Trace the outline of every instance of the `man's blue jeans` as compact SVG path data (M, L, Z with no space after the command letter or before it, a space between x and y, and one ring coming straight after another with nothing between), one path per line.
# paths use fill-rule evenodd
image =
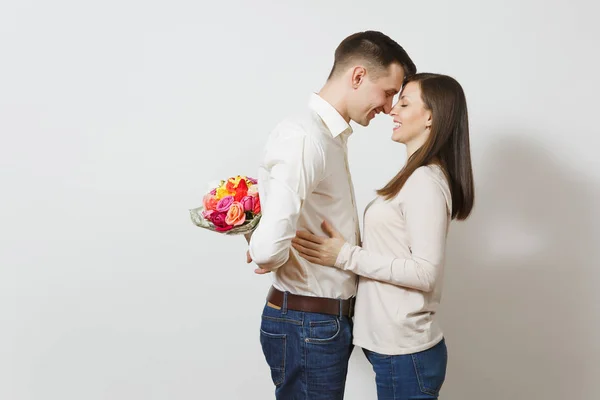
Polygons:
M430 349L416 353L404 355L384 355L363 349L376 374L376 381L378 400L423 400L438 399L439 392L445 379L447 362L447 351L444 339L442 341Z
M285 300L281 310L265 305L263 312L260 333L260 340L265 357L270 369L275 389L276 399L291 400L343 400L349 358L352 351L352 320L346 316L340 316L297 311L286 309Z

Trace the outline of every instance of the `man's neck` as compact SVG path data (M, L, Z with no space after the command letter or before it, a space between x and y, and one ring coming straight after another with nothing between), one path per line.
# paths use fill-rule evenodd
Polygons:
M345 97L342 90L338 87L335 82L327 82L319 92L318 95L326 101L335 108L342 117L349 123L350 119L348 115Z

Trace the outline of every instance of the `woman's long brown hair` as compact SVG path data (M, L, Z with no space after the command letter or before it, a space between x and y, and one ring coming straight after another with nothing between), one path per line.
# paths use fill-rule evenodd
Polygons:
M452 219L464 220L470 215L474 202L474 186L471 162L467 105L463 89L455 79L444 75L425 73L419 73L408 78L403 87L412 81L420 85L422 99L426 108L432 112L431 132L425 144L412 154L401 171L382 188L377 191L380 196L389 199L397 195L410 175L419 167L431 164L438 164L444 172L449 183L452 197Z

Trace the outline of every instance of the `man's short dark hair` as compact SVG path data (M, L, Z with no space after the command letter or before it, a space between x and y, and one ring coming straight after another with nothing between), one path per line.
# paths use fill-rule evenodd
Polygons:
M416 73L416 66L406 52L399 44L383 33L376 31L365 31L356 33L344 39L337 48L335 52L334 64L328 79L358 60L365 62L380 71L385 70L392 64L396 63L403 67L405 76L408 77Z

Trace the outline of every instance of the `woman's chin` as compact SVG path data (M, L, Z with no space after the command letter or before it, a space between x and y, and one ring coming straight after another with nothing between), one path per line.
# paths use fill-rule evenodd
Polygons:
M402 139L399 134L394 133L391 138L392 140L393 141L397 143L404 144L403 140Z

